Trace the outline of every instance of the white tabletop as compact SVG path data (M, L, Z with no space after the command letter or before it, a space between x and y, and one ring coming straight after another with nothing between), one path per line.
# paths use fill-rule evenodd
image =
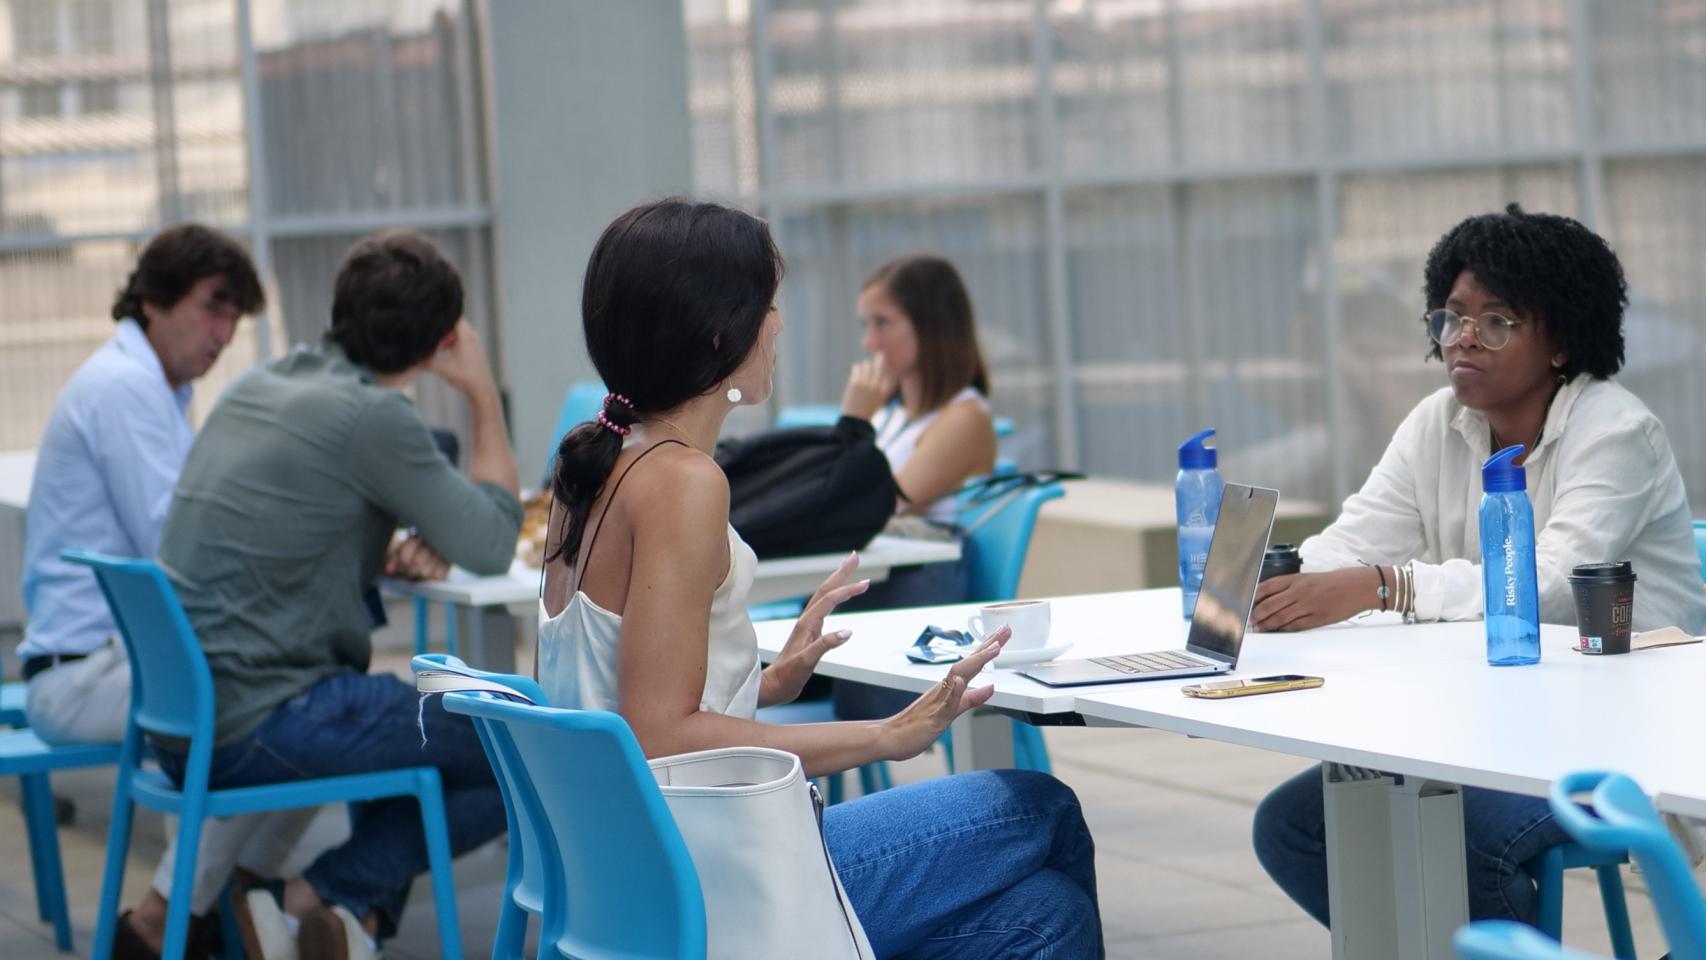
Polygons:
M1574 653L1574 627L1545 625L1542 662L1531 667L1487 666L1482 622L1402 625L1392 615L1374 617L1296 634L1249 633L1234 678L1299 672L1327 679L1320 689L1224 700L1200 700L1184 697L1178 688L1202 677L1052 689L1006 669L985 674L997 689L990 705L1042 714L1075 712L1107 723L1151 727L1291 754L1476 786L1544 796L1550 781L1569 771L1600 768L1624 771L1661 798L1664 809L1706 817L1706 765L1694 761L1693 736L1706 726L1706 644L1661 648L1608 658ZM1176 588L1051 599L1052 640L1074 640L1065 657L1085 657L1182 647L1186 634ZM852 628L853 638L824 658L819 673L921 692L948 668L913 664L903 655L925 624L961 628L976 604L831 616L825 629ZM786 639L790 621L758 624L760 653L772 658Z
M507 574L480 578L456 568L445 581L383 581L383 587L394 593L469 606L489 606L528 603L538 596L540 570L517 562ZM765 603L812 593L845 557L838 553L759 561L750 602ZM854 575L883 579L893 567L958 560L960 553L959 543L879 536L860 553L860 570Z
M1478 622L1471 631L1455 624L1402 625L1396 615L1379 615L1302 634L1247 634L1235 677L1291 673L1318 674L1333 670L1484 656L1485 647ZM1052 598L1050 643L1069 640L1073 643L1059 658L1082 658L1184 648L1189 624L1183 620L1178 587ZM853 637L822 660L818 673L920 692L941 678L947 667L914 664L903 656L926 624L962 629L979 603L831 616L824 629L852 628ZM1071 713L1078 709L1077 699L1088 693L1123 689L1130 684L1064 688L1048 687L1019 674L1015 669L990 670L986 678L997 686L992 706L1038 713ZM792 622L758 623L760 655L773 658L786 640ZM1173 688L1187 681L1146 681L1141 686L1169 683Z
M0 505L23 510L27 505L31 488L36 457L36 450L0 451Z

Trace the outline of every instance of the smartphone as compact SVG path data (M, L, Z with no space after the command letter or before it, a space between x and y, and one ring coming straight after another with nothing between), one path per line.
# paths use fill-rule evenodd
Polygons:
M1279 675L1265 677L1204 683L1184 686L1181 692L1190 697L1220 699L1319 687L1323 685L1324 679L1320 677L1299 675Z

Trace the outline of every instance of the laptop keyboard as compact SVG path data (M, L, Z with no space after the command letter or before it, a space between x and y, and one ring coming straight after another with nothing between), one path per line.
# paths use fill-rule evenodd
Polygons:
M1128 674L1152 673L1187 668L1212 667L1214 662L1187 653L1176 651L1159 652L1096 658L1091 658L1091 662Z

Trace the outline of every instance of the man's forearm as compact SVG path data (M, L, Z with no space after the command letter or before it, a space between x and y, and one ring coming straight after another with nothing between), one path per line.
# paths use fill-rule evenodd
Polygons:
M502 414L502 406L495 385L487 383L468 394L471 415L472 450L468 475L473 482L494 484L519 494L517 465L507 435Z

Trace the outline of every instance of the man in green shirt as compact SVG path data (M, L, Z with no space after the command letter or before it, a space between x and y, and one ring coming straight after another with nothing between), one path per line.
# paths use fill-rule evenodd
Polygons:
M522 518L515 461L505 433L498 392L477 334L462 320L461 278L432 243L416 233L393 232L362 239L349 250L336 278L330 328L319 346L304 346L246 373L220 396L189 453L162 534L158 560L174 584L212 670L216 700L212 786L217 789L428 764L440 769L453 850L461 854L503 832L502 798L471 725L431 703L417 728L417 695L394 675L367 675L371 650L364 588L382 574L441 577L450 562L484 575L508 569ZM428 866L417 805L406 797L356 807L351 838L285 885L283 910L299 919L302 956L370 956L374 938L394 932L412 878ZM466 478L437 452L426 426L402 391L424 372L435 373L468 398L473 450ZM244 935L291 956L289 926L269 892L256 889L244 899ZM176 779L184 769L183 744L156 744L164 771ZM416 531L399 549L387 550L399 525Z

